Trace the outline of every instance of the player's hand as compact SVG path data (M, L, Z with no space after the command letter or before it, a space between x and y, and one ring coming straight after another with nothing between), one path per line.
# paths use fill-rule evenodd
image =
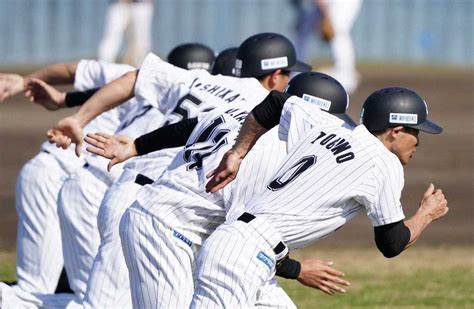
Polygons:
M59 91L45 82L41 80L32 78L26 82L26 91L25 95L30 101L41 105L48 110L54 111L59 109L65 107L65 101L66 93Z
M0 73L0 102L1 102L22 92L25 90L24 79L23 77L17 74Z
M96 134L88 133L84 140L91 145L86 148L86 150L97 155L104 157L111 160L108 165L108 172L116 164L123 162L129 159L138 155L134 142L134 139L126 136L109 135L104 133L94 133Z
M80 154L83 140L83 135L82 128L79 122L73 117L67 117L58 122L58 124L53 128L47 131L48 140L52 143L55 143L57 147L62 147L60 148L67 149L73 142L76 146L74 151L79 158Z
M236 153L233 148L225 153L218 167L207 174L205 178L211 178L206 185L206 192L214 193L223 188L229 183L233 181L236 177L242 160L241 156Z
M329 295L333 295L336 293L345 293L345 289L341 286L348 286L351 284L347 281L342 279L345 274L331 267L333 263L317 259L309 259L301 262L301 269L300 274L297 280L304 285L318 289Z
M448 213L449 209L447 206L447 200L444 195L441 189L435 189L434 185L430 184L428 188L424 194L422 199L420 205L419 211L421 211L428 215L431 220L432 221L436 220L444 216Z

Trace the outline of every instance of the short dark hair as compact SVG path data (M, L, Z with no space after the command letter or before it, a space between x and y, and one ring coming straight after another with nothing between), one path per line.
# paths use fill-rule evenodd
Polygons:
M261 81L267 76L272 74L277 70L273 71L259 76L255 78L260 81ZM289 76L291 72L290 70L280 69L282 75L284 75Z

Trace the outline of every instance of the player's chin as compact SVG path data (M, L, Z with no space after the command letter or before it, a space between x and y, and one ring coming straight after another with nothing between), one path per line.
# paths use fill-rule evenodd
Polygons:
M413 153L409 155L408 155L401 159L402 166L403 165L407 165L409 162L413 157Z

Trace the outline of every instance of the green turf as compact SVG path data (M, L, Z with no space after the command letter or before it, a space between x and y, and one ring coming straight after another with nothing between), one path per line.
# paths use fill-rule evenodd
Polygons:
M350 307L383 308L474 308L474 251L472 247L423 247L411 249L394 259L385 259L373 249L333 249L323 250L325 259L335 261L335 267L344 271L351 284L346 293L333 296L329 296L318 291L304 286L293 280L280 280L282 285L299 308L346 308ZM317 257L306 250L299 258Z
M410 275L395 273L389 276L380 276L376 273L361 273L354 270L345 277L354 284L348 288L346 293L342 295L328 296L316 290L302 286L296 282L281 280L283 286L299 308L331 308L358 307L383 308L414 307L419 308L426 307L449 308L474 308L473 283L473 269L468 267L453 267L439 270L427 269L416 270Z
M15 270L15 257L14 253L8 252L0 252L0 281L12 281L16 279Z

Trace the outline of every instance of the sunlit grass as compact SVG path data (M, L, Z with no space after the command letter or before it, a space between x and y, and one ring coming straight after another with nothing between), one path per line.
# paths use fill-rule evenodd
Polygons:
M299 308L339 308L356 307L379 308L425 308L429 307L446 308L474 308L474 247L422 247L410 249L393 259L386 259L374 248L314 248L298 252L294 256L300 258L316 257L334 261L334 267L345 272L345 278L351 282L351 286L347 290L346 294L334 296L328 296L318 291L303 286L293 280L280 280L283 286Z

